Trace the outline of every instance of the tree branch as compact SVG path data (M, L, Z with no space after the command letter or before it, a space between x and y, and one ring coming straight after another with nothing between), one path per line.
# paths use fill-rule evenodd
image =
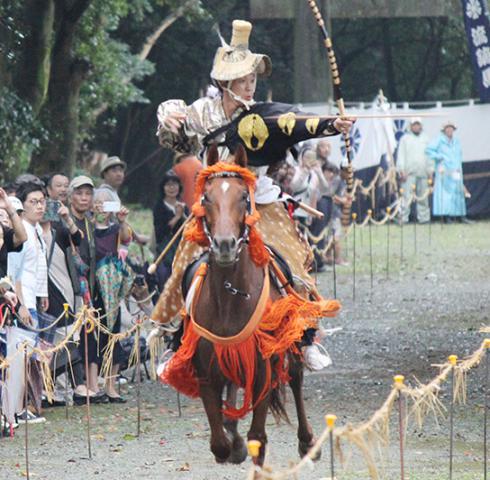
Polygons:
M139 53L137 57L141 60L145 60L148 56L151 50L160 37L164 31L170 27L175 21L184 15L187 8L196 3L196 0L188 0L185 2L173 12L163 19L163 20L155 30L146 39L145 43Z
M145 60L158 40L165 30L169 28L174 22L183 16L188 8L193 4L197 4L199 0L188 0L184 3L173 12L165 17L155 30L147 37L143 46L137 56L141 61ZM109 106L106 101L93 111L93 118L95 119L105 112ZM122 84L127 84L132 80L130 76L127 76L121 79Z
M89 6L92 0L76 0L66 11L66 16L67 20L75 24L81 17Z

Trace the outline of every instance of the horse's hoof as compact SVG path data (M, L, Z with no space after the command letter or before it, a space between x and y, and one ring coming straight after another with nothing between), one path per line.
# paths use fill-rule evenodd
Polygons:
M310 441L311 442L299 441L298 447L298 451L301 458L305 456L306 456L310 449L314 446L315 442L315 438ZM318 461L321 457L321 449L318 450L318 451L312 459L314 462Z
M229 458L222 458L215 456L215 459L216 463L221 464L227 463L228 459Z
M228 460L230 463L237 464L244 462L247 457L248 452L243 439L239 438L241 439L235 441L232 448L232 451Z

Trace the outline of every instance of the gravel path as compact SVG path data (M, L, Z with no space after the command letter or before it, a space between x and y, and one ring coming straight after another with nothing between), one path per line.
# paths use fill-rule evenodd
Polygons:
M367 229L357 232L356 303L352 299L352 236L347 253L351 266L337 268L337 295L343 304L343 312L327 326L342 326L343 330L326 339L325 344L335 363L325 371L308 374L305 380L305 395L311 422L318 435L324 428L323 415L335 412L339 424L364 422L382 403L390 390L393 375L402 372L412 384L415 377L424 383L438 372L432 365L443 362L451 352L463 357L476 349L484 338L478 331L481 326L490 324L490 224L481 222L475 225L432 226L429 245L429 227L403 227L404 265L400 268L400 227L390 226L390 277L386 273L386 227L373 228L373 290L370 285L369 234ZM216 465L208 446L208 426L200 402L182 398L182 418L178 417L175 392L164 386L146 381L143 385L142 436L136 439L136 394L133 384L127 388L128 404L120 406L97 406L93 407L92 440L93 459L88 461L83 407L72 408L68 422L64 417L64 409L46 409L46 424L30 426L30 465L33 479L64 478L68 480L119 479L244 479L251 462L242 466ZM454 470L458 479L483 478L483 367L468 375L468 403L455 409L455 451ZM440 479L448 477L448 420L429 418L421 429L411 422L407 434L406 469L410 479ZM270 417L268 423L269 445L268 464L282 469L297 459L296 424L276 426ZM20 478L25 470L24 455L24 429L19 428L14 439L0 439L0 479ZM346 464L337 471L338 479L369 478L363 461L357 449L342 445ZM382 450L381 474L383 478L399 478L398 445L396 439L396 416L394 414L390 445ZM329 476L328 448L324 448L324 456L314 469L302 472L298 478L321 479ZM333 271L317 275L322 292L332 291ZM440 395L447 406L448 392L444 387ZM245 435L248 425L247 418L239 428ZM295 419L289 402L290 418ZM417 239L417 254L415 250L414 232Z

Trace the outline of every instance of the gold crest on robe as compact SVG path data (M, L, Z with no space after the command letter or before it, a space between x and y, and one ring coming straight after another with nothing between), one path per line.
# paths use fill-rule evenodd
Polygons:
M269 132L265 122L260 115L254 114L250 114L241 119L238 125L238 133L248 149L254 151L260 150L264 145L269 136Z

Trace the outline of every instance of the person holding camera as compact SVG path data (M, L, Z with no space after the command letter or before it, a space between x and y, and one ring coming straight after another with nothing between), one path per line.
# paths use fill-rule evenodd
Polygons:
M48 197L46 211L41 223L43 238L46 244L47 250L48 282L49 307L46 313L53 318L63 315L65 303L69 306L68 310L70 314L65 322L61 322L53 332L53 343L57 344L65 339L67 331L67 326L73 323L76 310L77 297L80 293L80 284L70 250L79 246L83 236L70 214L69 208L59 201ZM67 401L71 403L73 394L72 387L75 394L85 396L87 392L84 384L83 371L80 355L77 348L73 348L73 344L69 344L70 352L70 358L64 353L56 357L52 366L54 373L55 383L54 400L52 406L63 406ZM68 360L70 364L68 378L65 378L64 368ZM66 383L72 381L72 386L67 387ZM69 393L65 399L65 391ZM75 340L79 339L77 334Z
M130 210L121 205L115 212L113 198L106 190L96 190L94 194L93 214L96 263L96 287L93 302L95 308L99 310L101 321L110 333L115 334L119 333L121 329L121 320L120 303L130 291L134 277L132 271L128 269L125 259L125 255L121 254L123 246L128 245L132 238L132 232L126 220ZM97 388L97 381L98 371L101 365L101 358L97 355L97 351L102 352L107 344L109 338L108 334L101 330L99 336L98 350L95 341L89 341L89 359L91 363L88 380L90 389ZM119 395L115 387L115 379L118 373L123 353L120 344L116 343L114 351L112 367L105 384L105 393L110 403L124 403L127 401ZM118 222L112 223L111 218L113 214Z

